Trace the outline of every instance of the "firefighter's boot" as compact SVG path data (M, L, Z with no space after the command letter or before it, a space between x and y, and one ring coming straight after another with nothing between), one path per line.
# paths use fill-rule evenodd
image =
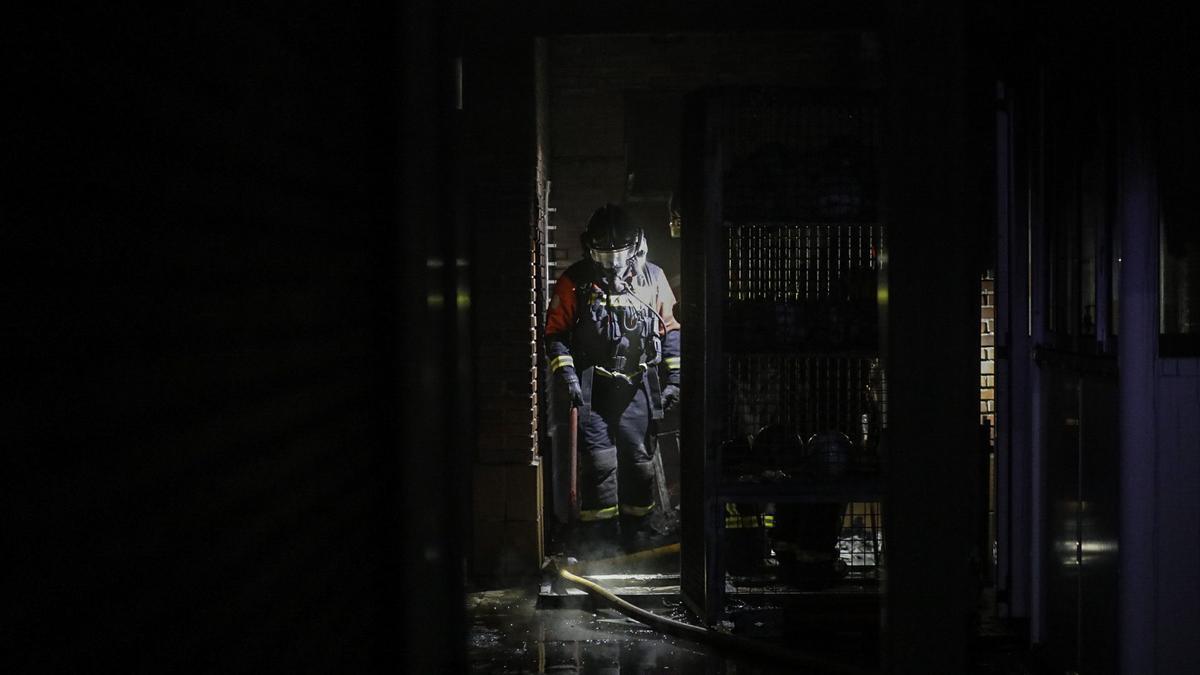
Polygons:
M620 525L617 518L610 518L600 520L579 522L574 524L569 540L568 551L578 559L592 561L613 557L621 554L620 541Z

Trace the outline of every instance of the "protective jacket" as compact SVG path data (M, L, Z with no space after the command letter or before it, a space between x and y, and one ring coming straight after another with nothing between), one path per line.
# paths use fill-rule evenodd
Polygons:
M642 272L614 283L602 278L591 261L582 261L569 267L557 280L546 323L546 348L551 374L574 373L579 379L584 401L579 415L581 520L600 520L618 516L645 516L654 508L652 455L645 445L650 420L662 418L660 384L679 384L680 353L679 324L673 313L675 297L661 268L647 261Z
M659 369L662 384L678 384L680 363L680 325L673 313L675 297L661 268L647 261L643 272L629 280L623 292L615 292L599 277L590 261L580 261L568 268L556 283L546 322L546 350L552 375L565 367L575 368L582 381L596 377L624 377L634 381L645 381L650 388L652 402L658 399ZM587 387L584 381L585 405L588 398ZM655 418L661 417L661 410L656 409ZM590 378L585 371L596 369Z

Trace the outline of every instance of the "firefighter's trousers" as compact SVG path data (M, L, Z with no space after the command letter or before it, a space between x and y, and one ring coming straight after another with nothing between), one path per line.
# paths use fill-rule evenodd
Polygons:
M618 516L637 517L648 515L654 508L654 472L651 453L647 446L647 435L651 414L646 386L641 383L631 384L618 379L595 377L592 386L590 412L579 417L580 517L584 522L610 519Z

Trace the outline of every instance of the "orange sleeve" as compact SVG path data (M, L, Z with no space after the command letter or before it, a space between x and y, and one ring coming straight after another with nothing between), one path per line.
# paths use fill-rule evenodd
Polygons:
M564 272L555 283L553 295L548 310L545 330L546 336L569 331L574 326L576 307L576 286L573 280Z

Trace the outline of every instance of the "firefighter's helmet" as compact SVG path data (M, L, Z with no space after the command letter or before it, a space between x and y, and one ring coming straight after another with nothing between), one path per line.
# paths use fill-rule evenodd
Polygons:
M603 272L618 278L639 273L644 269L647 253L647 246L644 232L630 218L624 209L614 204L609 203L595 211L589 220L586 229L581 237L581 243L588 256Z
M807 469L813 477L824 479L834 479L842 477L848 469L853 445L848 436L840 431L830 430L812 435L807 444L808 457L807 462Z

